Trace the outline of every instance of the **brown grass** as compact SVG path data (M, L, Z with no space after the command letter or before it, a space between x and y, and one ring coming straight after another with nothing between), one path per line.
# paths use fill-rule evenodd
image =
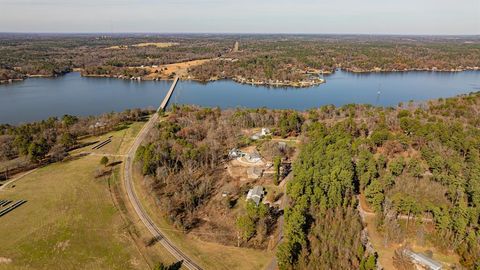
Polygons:
M154 46L158 48L165 48L178 45L178 43L170 42L159 42L155 43L142 43L131 45L129 45L132 47L139 47ZM105 48L105 49L110 50L129 49L127 48L130 47L126 45L116 45L118 46L113 46Z

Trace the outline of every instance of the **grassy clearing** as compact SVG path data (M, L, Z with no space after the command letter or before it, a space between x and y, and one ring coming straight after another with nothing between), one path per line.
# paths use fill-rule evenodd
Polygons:
M372 243L379 256L378 259L380 263L384 269L395 269L393 265L393 258L395 250L402 246L399 244L385 244L383 236L377 231L375 224L375 217L371 216L366 216L365 219L369 236ZM410 247L416 252L424 252L428 250L433 251L433 258L441 262L449 264L454 264L458 263L458 257L454 254L443 254L434 247L430 245L417 245L415 239L409 239Z
M186 235L182 232L177 230L163 218L158 208L155 204L152 195L148 194L146 189L140 182L141 176L138 170L133 173L135 188L144 207L149 214L156 223L178 247L202 266L206 269L262 269L266 267L274 255L274 253L270 252L252 249L232 247L203 241L191 235Z
M174 46L179 45L179 43L169 42L159 42L155 43L142 43L131 45L131 47L140 47L153 46L159 48L165 48ZM120 45L116 46L112 46L105 49L109 50L128 49L129 46L125 45L124 45Z
M122 164L116 165L113 176L109 177L94 178L95 170L102 167L99 162L103 154L125 154L144 123L133 123L127 128L97 137L87 138L84 142L102 141L112 135L112 143L99 150L92 150L90 146L75 150L70 154L74 155L84 152L95 152L96 154L46 166L32 173L0 193L0 198L13 200L26 199L27 203L0 219L0 230L2 234L0 248L0 257L12 260L9 264L0 264L0 269L147 269L156 262L173 262L167 252L159 247L146 248L143 242L144 236L142 229L137 230L131 221L121 214L125 207L118 198L120 193L120 171ZM109 162L121 161L121 157L111 156Z
M159 42L155 43L141 43L133 45L131 46L135 47L139 47L154 46L158 48L164 48L173 46L178 45L179 45L179 43L171 42Z
M134 122L127 127L123 129L105 134L100 136L86 138L80 142L85 143L96 143L76 150L72 153L74 154L82 152L89 152L97 154L126 154L130 146L133 142L135 137L143 126L145 124L142 122ZM112 142L99 149L92 150L92 147L97 144L105 140L112 135Z
M7 198L12 200L25 199L27 203L14 211L3 217L0 224L0 230L2 234L2 244L0 248L0 255L12 259L12 263L5 267L9 269L145 269L145 264L139 253L134 250L131 240L123 229L125 225L113 204L109 192L106 178L95 179L93 175L94 169L98 166L100 157L94 156L88 156L71 162L53 164L40 169L16 183L14 188L9 188L0 194L1 198Z

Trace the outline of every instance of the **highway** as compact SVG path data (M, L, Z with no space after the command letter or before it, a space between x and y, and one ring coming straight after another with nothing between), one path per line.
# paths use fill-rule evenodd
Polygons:
M150 232L154 238L158 239L158 242L179 261L183 261L183 266L191 270L201 270L202 268L186 255L168 239L164 233L159 229L143 207L135 191L132 178L133 164L134 157L137 150L150 131L156 124L159 118L158 112L165 110L165 109L178 81L178 77L176 77L172 85L165 98L161 104L158 110L143 127L135 139L126 156L124 170L124 183L128 199L136 213L142 222Z

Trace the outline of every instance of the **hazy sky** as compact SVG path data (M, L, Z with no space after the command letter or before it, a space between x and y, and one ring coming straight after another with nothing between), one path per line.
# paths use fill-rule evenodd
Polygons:
M0 32L157 32L161 33L180 32L264 33L343 33L388 34L480 34L480 0L303 0L87 0L0 0Z

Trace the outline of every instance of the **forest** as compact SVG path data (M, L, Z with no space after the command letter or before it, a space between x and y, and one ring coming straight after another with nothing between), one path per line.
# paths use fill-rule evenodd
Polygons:
M339 68L354 72L398 71L415 70L457 71L480 68L480 40L476 37L434 37L320 35L179 35L143 35L139 34L123 35L66 35L2 34L0 41L0 79L4 81L23 78L27 76L59 76L73 70L79 70L85 75L140 77L148 75L148 70L141 68L202 59L215 59L189 69L188 78L204 81L221 78L231 78L241 80L295 82L309 79L312 73L331 72ZM239 50L233 50L233 43L239 41ZM154 46L155 42L173 46Z
M286 241L279 247L277 255L282 269L373 269L377 255L373 252L367 253L363 246L361 219L357 209L359 202L356 195L364 196L369 206L376 213L376 228L381 234L386 245L398 245L413 242L417 245L429 245L446 254L454 252L459 256L459 265L450 265L457 268L476 269L480 268L480 206L479 202L480 190L479 150L480 144L479 117L480 93L431 101L426 104L401 104L396 108L380 108L368 106L350 105L339 108L328 106L309 112L309 119L303 128L306 133L306 141L293 170L295 178L289 183L287 193L293 202L285 212L285 231ZM394 257L394 263L400 270L405 263Z
M450 266L459 269L479 269L480 255L480 92L455 97L419 102L400 103L395 107L378 107L352 104L339 107L329 105L303 112L290 110L201 108L193 106L173 106L161 119L136 154L137 167L163 214L175 227L205 240L231 245L263 249L270 247L270 239L278 233L280 216L284 216L284 239L277 249L277 257L281 269L375 269L380 259L378 251L370 242L371 227L367 230L359 208L375 216L375 232L380 235L385 246L402 246L412 244L434 248L436 253L457 258ZM67 115L38 122L16 126L4 125L0 126L0 153L1 163L21 158L32 166L64 159L69 150L79 146L79 138L120 128L131 121L141 120L148 112L139 109L94 117L78 117ZM263 157L273 157L278 174L278 150L273 151L273 137L278 138L296 138L299 142L299 153L293 163L293 176L287 183L286 195L289 201L283 212L275 205L254 205L244 200L247 191L255 185L255 181L239 182L226 172L229 149L255 146ZM273 135L258 141L252 141L248 131L269 126ZM404 257L391 258L395 265L405 266ZM272 178L262 184L278 185L278 179ZM101 122L101 129L90 128Z
M293 177L287 184L288 207L284 211L284 241L278 246L277 256L281 269L375 269L379 259L378 253L369 241L369 235L358 209L363 206L375 216L375 228L387 246L403 246L413 242L416 246L434 247L436 254L456 254L458 260L449 266L459 269L479 269L480 249L480 92L451 98L434 100L422 103L401 103L396 107L383 108L366 105L348 105L338 108L330 105L304 112L258 109L221 110L188 106L174 107L136 154L138 164L152 193L158 199L158 207L172 224L188 233L215 232L216 236L209 236L202 239L235 246L239 231L242 240L241 245L246 247L267 248L266 239L278 229L278 217L283 214L274 207L248 205L238 206L250 185L239 185L226 173L224 168L229 149L259 143L250 141L241 130L269 126L274 136L287 137L293 134L301 140L300 152L293 165ZM232 185L229 196L223 198L219 195L227 185ZM395 265L405 265L404 258L391 258ZM359 206L361 199L367 205Z
M275 129L275 134L286 136L300 131L301 121L298 113L294 111L274 111L263 109L255 109L221 110L217 108L201 108L193 106L174 106L163 121L159 122L157 129L150 133L149 137L136 153L136 159L149 189L157 200L159 209L162 209L164 216L177 228L206 240L217 242L227 245L241 245L247 247L266 248L270 236L274 232L279 214L277 207L269 207L262 204L257 207L250 203L244 203L244 195L255 183L238 181L224 169L229 160L228 153L230 149L243 147L249 145L257 145L264 156L272 155L272 148L268 141L254 142L240 130L267 126ZM227 192L228 196L222 196L222 192ZM237 242L240 236L241 243Z
M0 171L0 180L4 180L8 173L25 171L50 162L60 161L67 157L69 151L82 146L80 139L92 135L99 135L114 130L121 129L133 121L141 121L151 112L147 110L135 109L117 113L110 113L98 116L80 117L69 115L65 115L61 117L52 117L42 121L23 124L16 126L5 124L0 124L0 164L2 169Z
M480 66L480 48L478 40L472 43L465 41L442 39L436 40L423 39L418 37L410 39L400 37L334 36L305 36L283 36L285 37L253 38L245 41L241 40L241 51L229 54L229 56L239 60L234 62L209 62L193 68L190 73L196 78L204 80L214 77L234 78L239 77L264 81L270 80L289 81L296 81L307 78L309 72L323 72L328 73L340 68L348 71L355 72L399 71L412 70L429 70L446 71L472 69Z

